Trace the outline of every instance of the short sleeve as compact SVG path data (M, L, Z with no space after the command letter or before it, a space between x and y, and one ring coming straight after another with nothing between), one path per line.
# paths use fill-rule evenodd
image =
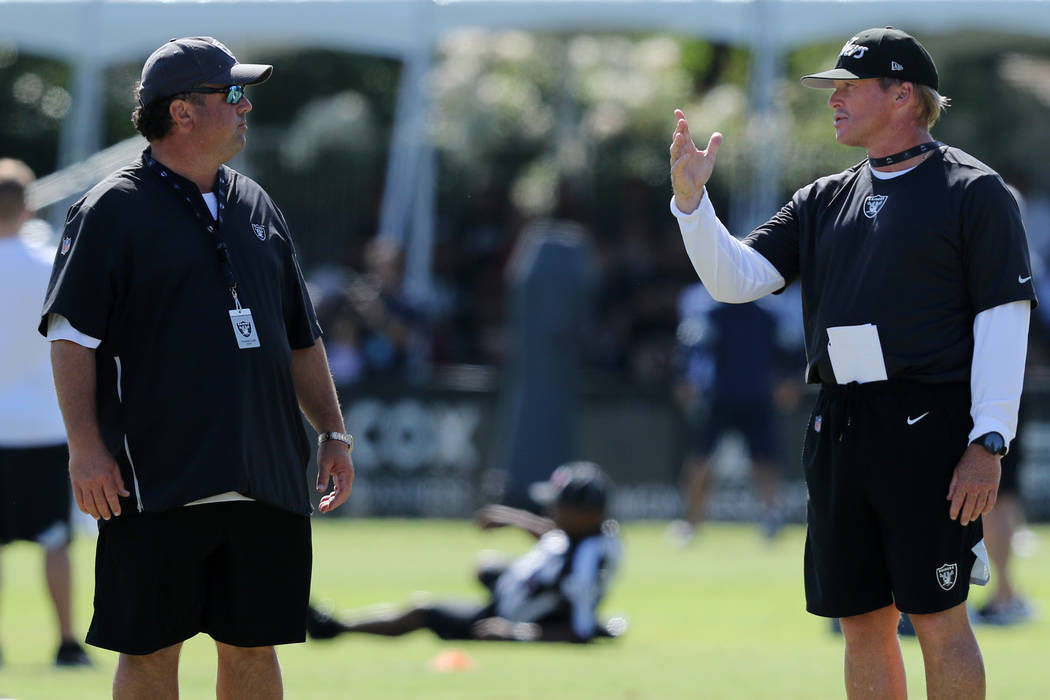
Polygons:
M283 293L283 309L288 340L292 349L302 349L311 347L322 334L301 268L287 223L279 209L274 205L276 216L284 230L286 237L284 286Z
M48 314L54 313L65 317L75 329L89 336L105 341L109 324L123 281L120 265L123 256L119 248L118 220L109 214L114 205L104 197L89 207L83 199L71 207L56 254L38 328L39 332L46 336Z
M1026 234L1016 201L998 176L986 175L972 182L967 188L963 196L960 225L965 275L974 314L1009 302L1027 300L1032 301L1033 307L1037 304Z
M797 195L765 223L758 227L744 239L743 243L755 249L775 267L785 281L785 288L797 279L800 273L799 264L800 227L796 202Z

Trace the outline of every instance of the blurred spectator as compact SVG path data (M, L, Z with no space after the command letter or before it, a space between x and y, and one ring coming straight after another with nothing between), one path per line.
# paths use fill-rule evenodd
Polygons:
M51 271L52 250L31 246L19 233L34 214L25 204L25 191L35 177L26 164L12 159L0 159L0 300L0 423L0 547L16 540L35 541L44 551L45 577L58 624L59 645L54 663L60 666L91 666L91 661L77 641L72 629L72 584L70 556L72 498L67 469L68 454L64 427L57 402L46 340L38 335L36 327Z
M367 243L365 251L365 272L361 275L352 275L346 290L351 310L358 324L360 339L359 345L362 355L366 374L370 377L404 377L417 378L423 374L428 360L427 340L424 315L405 296L402 289L404 260L402 248L393 240L377 236Z
M783 379L788 358L801 361L799 346L784 347L773 300L762 300L745 304L717 304L709 295L701 283L686 287L680 298L678 336L680 347L680 376L675 393L686 413L691 437L681 474L681 488L684 511L683 518L670 524L668 534L676 544L683 545L691 541L704 517L715 471L712 455L722 438L730 432L739 432L746 442L754 490L760 504L759 521L766 538L773 538L784 521L779 501L780 481L777 466L776 396L786 401L797 400L798 379ZM777 387L797 387L793 393Z

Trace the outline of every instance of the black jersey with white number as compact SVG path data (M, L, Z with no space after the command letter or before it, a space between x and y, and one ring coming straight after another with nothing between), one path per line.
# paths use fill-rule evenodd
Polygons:
M106 178L71 208L44 305L40 332L46 332L47 313L64 315L75 329L102 341L96 350L97 408L102 438L120 466L123 480L139 510L156 511L182 506L195 500L231 491L304 515L311 511L305 473L310 451L291 374L291 350L312 346L320 333L284 217L260 185L223 165L227 190L221 227L243 306L250 309L261 346L239 349L229 312L235 306L216 254L216 240L183 197L166 180L174 179L190 197L202 197L193 183L171 172L160 173L147 165L144 158Z
M969 382L973 348L973 320L978 312L1013 301L1035 300L1027 243L1017 204L996 172L959 149L943 146L911 171L887 181L875 178L866 161L800 189L777 214L744 239L774 265L788 283L800 280L808 360L807 378L810 383L836 382L827 349L829 327L874 324L877 328L888 376L930 383Z

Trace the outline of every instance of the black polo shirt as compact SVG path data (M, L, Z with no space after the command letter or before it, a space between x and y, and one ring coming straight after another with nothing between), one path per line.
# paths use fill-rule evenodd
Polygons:
M296 513L310 513L306 473L310 450L291 375L291 350L310 347L321 333L298 265L289 229L281 212L257 183L223 165L227 187L221 233L228 247L242 305L251 310L261 347L240 350L228 313L235 306L215 252L216 240L183 197L145 162L148 151L139 160L98 184L70 209L42 313L41 332L46 332L47 313L64 315L77 330L101 340L96 355L98 417L103 439L120 466L124 482L139 510L160 511L231 490ZM191 196L203 199L192 182L168 173Z
M875 179L865 161L835 175L825 177L797 191L788 204L744 240L775 266L788 284L800 279L808 362L807 379L810 383L836 382L827 349L827 327L876 324L889 377L933 383L969 381L973 349L973 320L978 312L1012 301L1036 300L1025 232L1016 202L994 170L960 150L944 146L907 174L888 180Z

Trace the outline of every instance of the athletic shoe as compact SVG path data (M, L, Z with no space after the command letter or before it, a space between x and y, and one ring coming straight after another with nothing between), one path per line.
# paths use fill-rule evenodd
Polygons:
M694 539L697 532L697 526L683 519L671 521L665 532L665 536L671 545L677 548L686 548Z
M308 636L313 639L322 640L326 640L334 638L347 630L346 626L329 613L312 606L308 607L307 623L306 627Z
M58 667L90 667L94 665L90 658L80 644L73 640L66 640L61 643L56 653L55 664Z
M980 624L1007 626L1020 624L1031 621L1035 618L1035 611L1027 599L1016 596L1007 602L991 601L976 611L975 621Z

